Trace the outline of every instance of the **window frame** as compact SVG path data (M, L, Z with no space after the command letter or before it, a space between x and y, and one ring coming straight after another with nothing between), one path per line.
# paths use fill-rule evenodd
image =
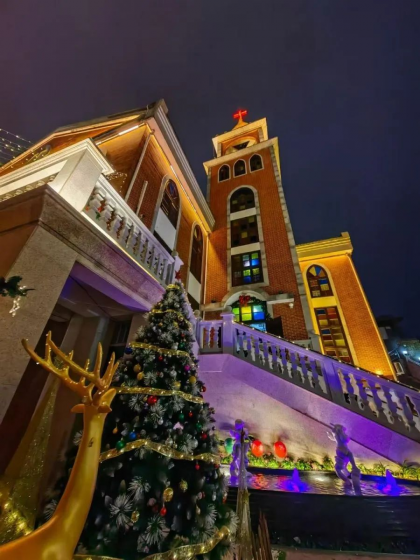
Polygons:
M166 216L173 227L177 230L179 216L181 203L178 188L174 181L170 179L165 186L160 204L160 208ZM169 190L172 184L175 189L177 199L173 198ZM174 200L178 201L177 202L177 208L174 202Z
M222 182L229 180L231 177L231 173L230 166L227 164L223 164L218 170L218 181L219 183ZM228 170L228 174L227 178L223 179L220 178L220 172L223 168L227 168Z
M256 208L256 204L255 195L254 191L251 188L247 187L241 187L232 193L232 194L229 201L230 213L230 220L232 221L231 215L235 213L243 210L247 210L252 208ZM244 196L249 196L248 194L244 195L247 190L251 195L252 193L252 205L244 205L246 206L242 210L233 208L233 201L238 199L238 192L243 194L239 194L239 197Z
M251 173L259 171L263 169L264 169L264 167L263 160L261 155L256 153L251 156L249 160L249 168ZM261 165L261 167L257 169L252 169L252 163L251 163L253 158L255 158L258 157L260 161Z
M259 242L259 236L258 223L256 214L254 214L242 218L238 218L230 221L231 248L238 247L250 244ZM247 233L246 237L242 237L242 234L245 230ZM239 242L237 243L234 242L236 236L238 236ZM238 227L239 231L235 233L234 228ZM252 224L251 219L253 222Z
M309 292L312 300L317 298L334 296L331 282L328 274L326 270L321 266L317 264L313 264L308 267L306 274ZM328 285L328 290L322 290L321 285L325 283L319 280L326 280L326 284ZM315 276L310 272L312 268L319 268L320 270ZM320 273L321 272L325 273L323 277L319 277ZM314 295L314 292L319 292L319 295ZM316 285L312 285L310 284L316 281Z
M192 234L192 238L190 256L190 266L189 271L201 285L202 279L203 258L204 252L204 237L201 229L198 224L195 224ZM200 238L196 243L196 239L195 233L197 230L199 233ZM194 254L195 243L198 244L198 248ZM198 276L195 274L198 272ZM200 255L199 257L196 255Z
M340 360L345 363L353 364L353 359L349 344L341 317L337 305L329 305L313 309L314 310L324 355ZM338 327L341 331L342 340L344 340L344 346L336 345L335 343L333 329L338 329ZM334 310L336 315L337 324L335 325L329 323L332 318L328 318L328 310ZM321 325L319 316L323 310L328 322L328 325ZM333 344L329 346L326 346L326 336L330 336ZM340 356L339 351L341 349L345 349L349 356ZM328 352L327 347L333 348L335 352L335 356ZM323 333L327 330L330 330L330 333Z
M247 174L247 170L246 161L243 159L239 159L234 163L233 168L233 176L236 177L240 177ZM236 167L239 162L243 162L245 171L243 172L245 173L239 173L241 174L236 173Z
M264 280L261 253L260 249L254 251L250 251L231 256L231 287L247 286L263 282ZM258 260L258 264L252 264L252 260ZM250 277L250 282L245 282L244 279ZM239 259L240 266L235 265ZM254 273L255 269L259 271L258 273ZM249 271L249 275L244 273ZM235 275L235 273L240 273L240 275ZM250 264L245 265L246 261ZM236 280L237 277L241 280Z

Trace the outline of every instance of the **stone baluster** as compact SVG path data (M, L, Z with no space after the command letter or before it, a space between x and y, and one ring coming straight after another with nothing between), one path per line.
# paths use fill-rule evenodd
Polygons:
M307 379L309 382L308 378L306 360L304 355L300 354L298 354L299 361L300 365L300 373L303 386L305 383L306 385Z
M286 376L286 375L290 375L289 372L288 364L287 355L285 347L281 347L281 362L283 366L282 368L282 372L281 373Z
M159 276L160 265L162 256L160 253L156 256L155 263L153 269L153 270L158 278Z
M352 407L353 403L353 401L357 399L356 398L354 387L352 383L352 381L351 374L346 370L340 369L344 382L345 387L345 391L347 394L347 398L345 398L345 402L346 400Z
M385 397L389 412L389 419L391 423L395 423L395 422L400 420L398 412L398 408L396 403L395 402L392 398L392 394L387 384L382 384L381 386L383 393Z
M124 216L121 223L119 230L117 233L117 235L119 239L120 245L126 249L130 232L131 228L131 222L128 221L127 217Z
M271 352L272 350L271 358L272 362L271 363L272 370L276 373L278 373L279 372L279 368L281 368L280 362L278 361L279 353L278 355L279 349L279 348L277 344L271 343Z
M245 356L244 351L244 337L243 332L242 332L238 329L236 329L236 334L237 332L236 338L237 342L236 346L236 350L242 358Z
M110 199L106 197L103 202L101 206L98 210L99 216L99 222L103 228L109 231L111 222L113 215L114 210Z
M269 349L269 345L266 339L263 339L263 348L262 346L264 361L264 365L267 369L271 369L270 356Z
M291 366L290 377L296 380L298 372L297 369L298 366L296 358L296 354L295 352L291 352L290 355L290 360Z
M394 389L394 391L398 399L402 409L402 414L404 422L410 431L417 430L414 420L413 413L408 403L406 396L403 391L401 391Z
M378 389L377 382L371 379L367 379L368 385L372 394L372 399L376 409L377 419L384 421L389 421L384 411L383 403L378 394Z
M125 247L128 252L132 253L132 244L133 236L135 229L134 223L127 221L126 226L127 230L126 231L125 243Z
M250 362L254 361L253 350L253 343L252 338L250 334L246 332L244 332L245 337L247 354L247 358Z
M310 368L308 370L308 374L309 384L316 390L320 387L318 371L317 370L317 365L315 359L311 358L309 358L309 364Z
M100 215L99 209L102 205L104 198L103 194L101 193L101 189L97 187L95 187L89 200L85 208L85 210L88 214L91 210L94 212L95 217Z
M369 405L369 398L366 392L365 386L365 382L364 378L358 375L359 376L353 376L358 390L358 397L357 402L359 409L365 413L365 414L372 413L372 409Z
M110 234L114 239L119 240L119 233L121 225L123 218L121 211L119 208L115 207L113 214L108 226L108 230Z
M149 242L148 238L144 236L141 237L143 237L141 246L141 250L139 252L139 261L146 265L147 263L148 250Z
M165 283L166 283L167 271L168 260L167 258L163 258L161 262L161 267L158 275L161 280Z

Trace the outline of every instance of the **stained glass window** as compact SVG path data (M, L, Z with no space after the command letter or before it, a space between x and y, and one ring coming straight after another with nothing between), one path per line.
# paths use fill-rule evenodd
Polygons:
M265 302L262 301L258 303L253 303L248 305L240 306L238 302L234 305L232 310L235 316L235 321L249 324L255 328L265 331L266 329L266 320L267 308Z
M230 209L231 213L255 207L255 203L254 194L252 190L248 188L241 188L234 192L231 198Z
M232 256L232 285L235 286L260 282L263 280L261 268L261 256L259 251L255 252Z
M344 362L351 363L352 361L351 355L340 318L337 307L329 307L325 308L319 308L315 309L316 316L320 332L324 353L329 356L339 359Z
M257 222L255 215L231 221L231 243L232 247L234 247L248 244L258 242L259 238Z
M334 295L333 294L331 287L327 274L323 268L317 265L313 265L308 269L307 276L308 283L312 299L313 298L322 297Z

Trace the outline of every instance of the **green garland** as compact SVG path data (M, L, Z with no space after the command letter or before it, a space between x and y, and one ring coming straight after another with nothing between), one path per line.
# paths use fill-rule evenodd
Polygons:
M29 291L33 290L33 289L22 287L19 284L23 278L19 276L12 276L7 281L4 277L0 277L0 295L3 297L9 297L13 298L20 297L25 297Z

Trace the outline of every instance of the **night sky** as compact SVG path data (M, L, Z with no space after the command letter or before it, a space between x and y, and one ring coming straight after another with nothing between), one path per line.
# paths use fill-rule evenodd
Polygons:
M406 335L420 335L419 225L420 203L420 0L2 0L0 10L0 126L35 141L59 126L140 107L163 97L169 106L169 115L202 189L206 183L202 162L212 157L211 137L233 128L232 112L247 107L249 120L267 117L270 135L279 137L284 189L297 243L332 237L349 230L354 246L354 260L375 314L403 315Z

